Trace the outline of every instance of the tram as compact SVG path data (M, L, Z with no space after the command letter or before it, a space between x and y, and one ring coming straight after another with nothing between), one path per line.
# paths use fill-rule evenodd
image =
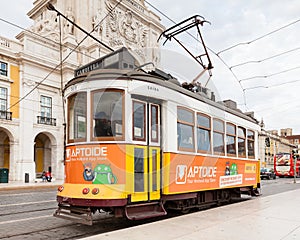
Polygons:
M66 84L64 91L67 113L65 173L65 183L58 188L57 196L58 206L54 216L68 219L85 224L92 224L94 213L104 211L112 214L116 217L126 217L133 220L165 215L170 209L185 212L192 208L199 208L226 203L240 197L243 193L255 195L260 185L258 153L258 123L254 118L238 110L226 107L223 103L215 102L213 95L199 85L196 91L186 87L170 75L156 69L148 72L137 67L136 59L125 47L76 70L75 77Z

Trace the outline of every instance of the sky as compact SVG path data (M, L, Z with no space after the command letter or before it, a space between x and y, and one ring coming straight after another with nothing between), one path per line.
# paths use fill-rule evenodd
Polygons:
M247 1L243 0L165 0L161 1L147 0L146 4L150 10L160 16L163 25L168 28L181 21L195 15L200 15L210 22L200 27L203 38L213 65L212 74L207 86L213 90L219 100L231 99L237 102L238 108L245 112L253 111L256 119L264 121L266 130L279 130L283 128L293 128L293 134L300 134L300 74L300 30L300 2L296 0L283 1L279 0L266 1L260 0ZM0 35L12 39L22 30L4 22L6 21L27 29L33 23L26 15L33 5L33 0L11 0L1 6L0 21ZM188 68L182 69L181 61L166 61L162 63L164 69L185 80L194 79L202 69L196 62L190 63ZM199 37L195 31L191 30L188 34L179 34L178 38L184 46L188 48L194 55L200 55L203 49L198 41ZM175 41L168 41L162 48L162 60L170 58L166 56L180 56L188 62L193 60L188 55ZM208 81L208 74L199 79L203 86Z

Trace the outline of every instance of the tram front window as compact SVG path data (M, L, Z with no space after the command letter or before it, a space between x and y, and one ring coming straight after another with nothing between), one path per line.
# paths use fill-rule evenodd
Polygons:
M122 98L123 92L116 90L102 90L93 92L92 96L93 122L93 137L123 137L123 102Z
M86 137L86 121L87 97L85 92L80 92L75 94L74 94L68 98L68 129L68 142L79 141L83 141Z

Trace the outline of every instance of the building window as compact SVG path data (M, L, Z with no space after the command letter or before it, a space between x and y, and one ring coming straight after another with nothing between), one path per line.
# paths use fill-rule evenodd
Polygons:
M220 154L224 155L224 122L218 119L214 119L213 122L213 148L214 154Z
M236 156L236 129L235 125L231 124L232 123L227 123L226 126L226 147L227 155Z
M123 118L124 114L123 99L123 91L119 90L109 89L104 90L98 90L92 93L92 122L92 138L99 140L99 138L107 140L113 140L113 138L123 138L124 134Z
M69 142L72 142L76 140L79 141L84 140L86 137L86 121L87 115L86 111L87 107L87 96L85 92L80 92L73 95L68 98L68 121L69 125L68 132L68 138Z
M179 107L177 110L177 130L178 148L179 150L188 151L194 151L194 114L192 111L182 108Z
M4 112L7 111L7 100L8 96L7 95L7 88L0 87L0 110Z
M211 142L210 138L211 134L211 122L210 117L199 113L197 115L197 148L198 152L202 152L207 153L211 152Z
M7 63L1 62L0 63L0 75L4 76L8 76L8 67Z
M249 130L247 131L247 135L248 151L248 158L254 158L255 156L255 150L254 152L255 146L255 138L254 131Z
M246 157L246 130L244 128L240 127L238 127L238 156L241 157Z
M52 117L52 99L51 97L41 96L41 117L45 117L50 118Z

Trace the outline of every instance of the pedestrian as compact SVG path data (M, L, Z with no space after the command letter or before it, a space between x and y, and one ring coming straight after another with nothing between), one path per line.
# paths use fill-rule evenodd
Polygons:
M45 175L47 182L51 182L52 176L51 177L51 172L47 171L45 174Z
M46 174L44 170L42 173L42 182L46 182Z

